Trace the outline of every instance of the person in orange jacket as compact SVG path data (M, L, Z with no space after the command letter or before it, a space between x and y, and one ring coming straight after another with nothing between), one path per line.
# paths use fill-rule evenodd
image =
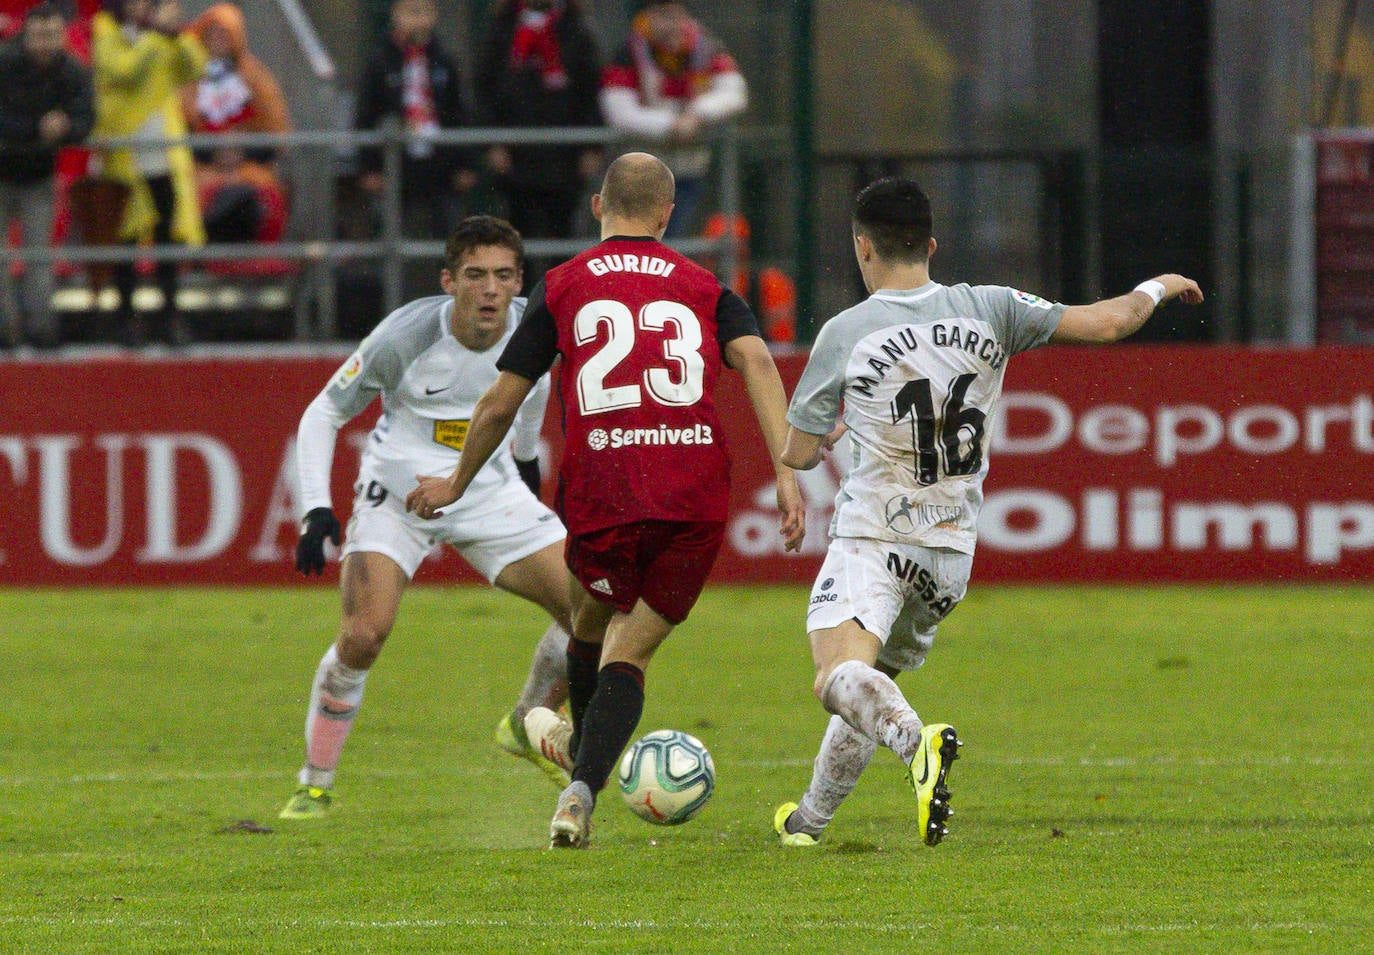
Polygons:
M292 129L286 100L274 75L249 49L243 13L237 5L225 1L208 8L188 29L205 47L210 59L200 80L182 89L182 108L192 133L240 132L247 133L283 133ZM284 212L286 191L277 167L277 148L226 146L195 149L197 185L207 232L211 241L238 242L275 239L280 236Z

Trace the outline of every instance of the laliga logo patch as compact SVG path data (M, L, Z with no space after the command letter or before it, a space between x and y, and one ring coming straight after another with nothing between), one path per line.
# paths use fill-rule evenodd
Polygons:
M344 364L337 373L334 380L334 384L340 387L347 387L361 372L363 368L363 362L360 352L355 352Z
M604 429L596 428L589 432L587 437L587 441L590 448L595 451L599 451L605 449L609 443L609 435Z
M914 507L906 495L899 495L888 500L885 507L885 518L888 527L900 534L909 534L913 532L915 525L911 513Z
M1039 308L1050 308L1050 303L1036 295L1017 290L1013 290L1013 296L1019 301L1029 306Z

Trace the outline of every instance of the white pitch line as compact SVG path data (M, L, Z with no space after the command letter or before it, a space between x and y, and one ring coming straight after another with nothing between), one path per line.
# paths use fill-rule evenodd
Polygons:
M475 928L518 930L523 929L670 930L748 931L759 928L760 922L716 919L553 919L545 912L522 919L498 918L463 918L374 920L326 919L248 919L233 916L219 922L247 928L284 927L323 930L337 929L391 931ZM1312 922L1188 922L1153 924L1126 924L1087 926L1090 931L1103 936L1120 936L1133 934L1178 935L1200 932L1242 931L1254 934L1268 934L1301 932L1309 935L1336 931L1331 924ZM205 923L170 919L23 915L0 917L0 925L44 927L112 927L128 929L174 929L203 928ZM836 930L908 936L938 928L934 923L878 923L842 920L792 919L788 927L804 931ZM1045 926L996 923L977 925L961 923L962 929L978 934L1045 934Z

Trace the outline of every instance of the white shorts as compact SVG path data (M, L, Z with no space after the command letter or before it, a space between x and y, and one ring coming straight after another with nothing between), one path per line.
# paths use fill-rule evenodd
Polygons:
M566 538L566 531L555 513L536 498L522 482L512 482L485 497L476 505L428 521L406 511L404 499L386 491L379 482L360 480L356 487L352 515L348 523L341 558L356 552L380 553L392 559L412 578L423 560L437 544L450 544L476 571L492 582L507 566Z
M833 628L852 618L884 643L877 660L898 671L914 670L922 664L933 642L937 625L964 596L972 567L972 555L944 548L931 548L856 538L833 539L811 593L807 616L807 632Z

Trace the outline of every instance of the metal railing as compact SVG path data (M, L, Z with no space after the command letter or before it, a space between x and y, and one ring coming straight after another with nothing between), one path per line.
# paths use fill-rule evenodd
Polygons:
M93 138L80 145L97 153L123 147L259 148L283 146L291 157L312 149L325 151L329 161L309 167L283 159L293 192L319 193L319 207L294 217L298 237L286 240L233 243L131 245L28 245L6 250L5 268L15 260L40 267L56 262L86 265L148 261L204 263L274 259L298 263L303 280L294 290L294 337L300 341L334 338L337 328L332 268L345 261L376 260L381 264L384 312L402 305L404 263L412 259L442 259L446 243L405 237L401 198L402 151L413 143L478 147L501 145L591 145L632 148L633 141L599 127L530 129L466 128L415 134L392 125L374 131L299 131L284 133L197 134L162 141L119 137ZM338 210L335 182L347 173L341 161L370 146L382 149L383 187L380 197L380 234L374 239L350 240L335 237ZM712 166L718 211L732 217L740 207L739 148L735 126L723 125L710 140L716 156ZM717 255L722 283L733 286L738 268L738 239L729 228L718 238L673 239L668 243L685 255ZM524 242L526 258L567 258L594 243L595 238L529 239ZM305 176L328 177L323 189L299 189Z

